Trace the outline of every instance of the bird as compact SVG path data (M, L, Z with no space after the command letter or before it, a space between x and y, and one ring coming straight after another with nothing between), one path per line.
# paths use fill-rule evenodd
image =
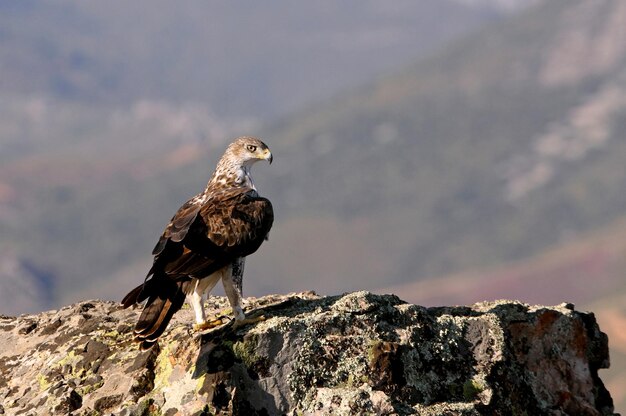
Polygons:
M143 350L151 348L166 329L173 315L188 301L195 313L195 329L201 330L215 326L215 322L207 321L204 307L204 303L213 287L221 280L233 312L235 325L247 322L242 305L242 281L246 257L255 252L267 238L275 217L270 200L259 196L251 176L251 168L254 163L264 160L272 164L273 156L267 145L258 138L246 136L236 139L229 144L219 161L204 191L191 198L180 207L166 227L153 250L153 263L143 283L131 290L121 301L123 308L145 302L143 309L133 331L135 339Z

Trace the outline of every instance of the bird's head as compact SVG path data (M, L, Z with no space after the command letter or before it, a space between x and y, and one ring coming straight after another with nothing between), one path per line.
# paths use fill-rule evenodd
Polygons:
M231 143L228 147L225 154L236 163L242 166L248 167L260 160L267 160L271 165L273 158L272 154L267 145L259 139L252 137L240 137Z
M229 186L236 187L244 185L249 187L255 189L250 173L250 169L251 165L260 160L266 160L272 164L273 157L267 145L257 138L249 137L240 137L231 143L220 160L209 182L208 187L222 186L220 187Z

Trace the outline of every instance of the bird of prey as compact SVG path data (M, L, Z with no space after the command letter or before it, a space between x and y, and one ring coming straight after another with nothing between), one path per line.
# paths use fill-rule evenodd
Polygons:
M142 349L150 348L164 331L175 312L180 310L186 298L194 309L197 330L212 326L205 316L204 303L211 289L221 279L235 318L235 324L246 321L241 302L242 279L245 257L255 252L267 237L273 222L273 209L269 200L258 195L250 173L251 166L257 161L266 160L271 164L273 157L267 145L257 138L240 136L229 145L220 160L204 191L189 200L181 206L165 229L153 251L154 259L144 283L129 292L122 301L124 309L136 303L146 302L134 330L134 334Z

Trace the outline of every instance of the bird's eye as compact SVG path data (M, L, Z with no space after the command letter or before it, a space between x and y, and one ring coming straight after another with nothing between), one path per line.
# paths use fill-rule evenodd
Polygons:
M247 145L247 149L251 152L255 152L257 148L257 146L253 145Z

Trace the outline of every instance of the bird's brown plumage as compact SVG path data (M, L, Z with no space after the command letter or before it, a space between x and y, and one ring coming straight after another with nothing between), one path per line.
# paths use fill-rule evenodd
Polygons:
M270 201L259 196L250 177L249 170L252 163L264 159L271 162L272 156L265 144L256 138L244 137L236 140L228 146L205 190L182 205L168 224L153 251L154 260L145 282L129 292L122 301L124 308L147 300L135 329L135 336L143 348L149 348L163 332L174 313L182 307L186 296L191 290L191 279L203 279L256 251L266 238L273 223L273 210Z

